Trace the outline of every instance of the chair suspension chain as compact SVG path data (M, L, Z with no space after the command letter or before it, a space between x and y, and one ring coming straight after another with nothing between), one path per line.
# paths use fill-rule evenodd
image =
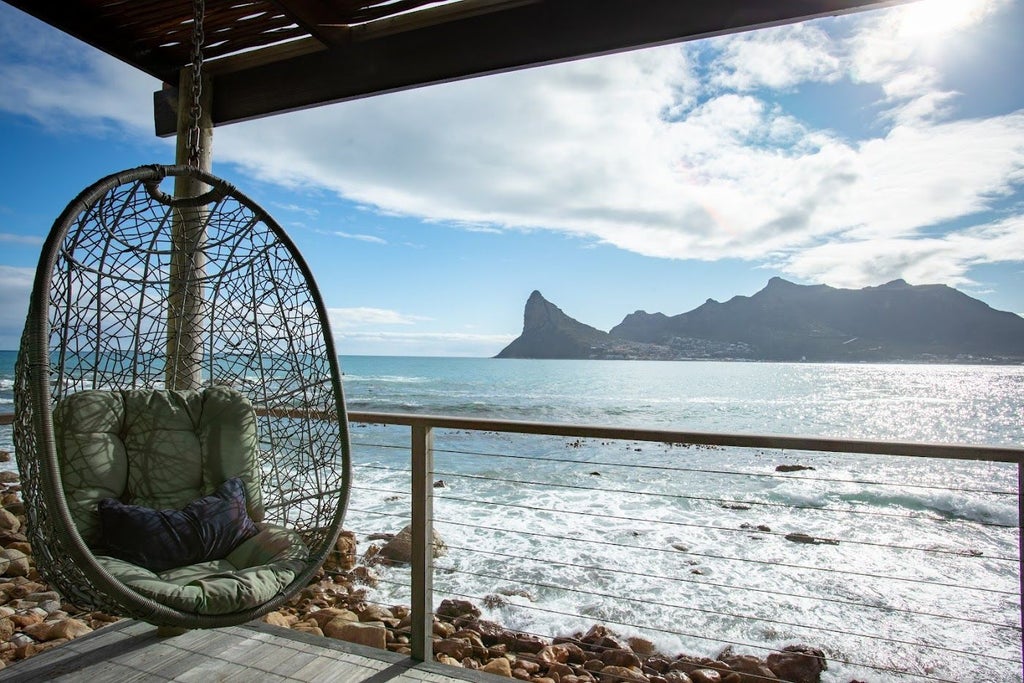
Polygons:
M190 123L187 142L187 164L195 168L199 168L201 153L201 131L200 122L202 114L201 98L202 94L202 65L203 59L202 48L204 41L203 21L205 12L205 0L193 0L194 17L192 41Z

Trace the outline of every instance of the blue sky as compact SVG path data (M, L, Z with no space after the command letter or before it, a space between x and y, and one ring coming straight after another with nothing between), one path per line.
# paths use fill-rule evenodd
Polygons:
M776 274L797 282L859 288L896 279L953 285L999 309L1024 314L1024 46L1024 0L925 0L903 6L414 90L217 128L214 134L214 169L274 213L307 257L325 296L341 353L395 355L493 355L520 332L524 301L535 288L575 318L607 330L635 309L677 314L711 299L753 294ZM53 219L81 189L109 173L147 163L173 163L172 142L153 137L151 101L158 82L0 3L0 138L6 162L0 168L0 348L16 348L40 244Z

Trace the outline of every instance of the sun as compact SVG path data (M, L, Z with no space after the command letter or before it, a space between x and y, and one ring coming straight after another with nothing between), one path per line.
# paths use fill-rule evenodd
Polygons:
M917 42L927 42L938 40L951 33L967 27L975 23L991 10L992 3L988 0L920 0L901 7L898 32L905 40Z

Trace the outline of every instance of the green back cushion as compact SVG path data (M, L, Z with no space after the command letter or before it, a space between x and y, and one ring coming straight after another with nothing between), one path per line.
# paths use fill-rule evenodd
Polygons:
M224 387L212 387L197 391L130 390L126 391L89 390L70 395L58 404L54 413L55 436L65 492L73 519L86 542L94 545L100 542L98 503L106 497L153 509L180 509L201 497L210 494L227 479L239 476L245 489L248 515L257 522L263 519L257 458L256 420L250 402L238 392Z
M56 406L53 416L54 430L63 486L70 512L82 537L91 544L98 540L99 526L97 506L101 499L111 497L120 498L126 489L128 477L128 462L122 435L124 420L124 403L119 393L96 391L84 391L68 396Z
M133 390L123 392L125 420L122 433L128 464L126 502L157 509L179 508L202 495L202 451L196 429L201 415L201 395L196 391L162 391Z

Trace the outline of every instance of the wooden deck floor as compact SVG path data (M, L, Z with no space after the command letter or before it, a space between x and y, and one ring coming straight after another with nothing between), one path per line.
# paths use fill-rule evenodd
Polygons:
M433 663L418 663L404 656L363 646L310 636L256 622L235 627L202 631L190 631L175 637L157 637L155 627L136 621L123 621L0 670L0 681L35 682L63 681L81 683L125 683L129 681L178 681L199 683L285 681L305 681L349 683L432 683L455 680L481 682L506 680L486 674Z

